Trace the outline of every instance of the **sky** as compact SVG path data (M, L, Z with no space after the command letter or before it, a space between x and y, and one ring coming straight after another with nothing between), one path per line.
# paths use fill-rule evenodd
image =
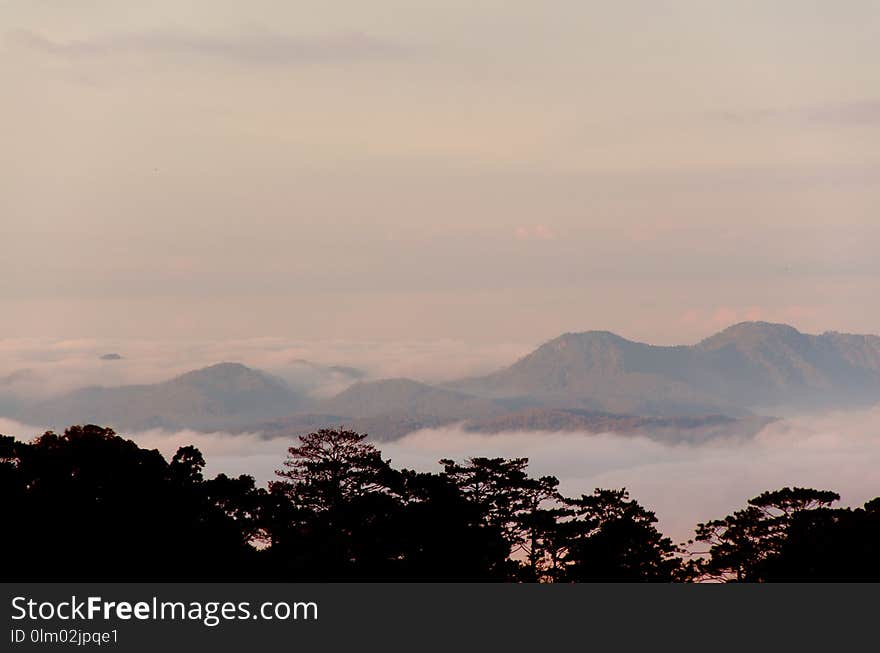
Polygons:
M807 331L880 332L880 218L880 5L873 1L747 0L726 3L680 0L545 3L492 0L211 1L120 3L110 0L0 0L0 351L25 338L131 340L286 338L305 341L514 343L524 349L564 332L603 328L655 344L692 343L736 321L755 319L786 322Z

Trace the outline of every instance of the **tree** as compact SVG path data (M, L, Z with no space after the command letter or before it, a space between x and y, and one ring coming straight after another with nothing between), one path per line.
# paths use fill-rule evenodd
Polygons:
M760 568L760 579L767 582L780 581L880 581L880 498L868 502L861 508L831 508L826 505L820 505L808 510L801 510L792 516L784 539L780 544L776 553L765 560Z
M285 492L300 506L316 511L328 510L345 502L370 493L385 490L392 475L390 467L381 457L381 453L371 444L364 441L368 435L342 429L323 429L300 437L300 446L288 448L288 458L283 462L285 469L276 471L277 476L288 480L275 482L273 490Z
M511 459L475 457L467 460L465 465L461 465L450 459L440 459L440 464L444 466L444 476L452 481L462 494L471 502L479 508L487 523L499 528L504 532L511 545L515 546L519 539L518 527L515 518L523 503L523 490L525 483L529 480L525 470L528 464L528 458L519 458Z
M479 508L465 497L450 479L442 475L403 470L401 474L403 507L399 514L399 522L394 526L400 537L400 578L440 581L462 580L499 581L506 580L509 570L508 554L510 549L500 529L485 522Z
M492 580L501 578L508 554L498 528L485 522L484 514L467 501L448 477L392 469L373 445L365 441L366 435L344 430L326 429L300 437L300 446L291 447L283 470L276 472L283 480L270 484L270 497L287 499L275 505L278 512L269 521L270 558L283 577L293 579L415 579L432 580L451 579Z
M779 490L765 492L749 500L747 507L721 519L699 524L696 531L695 541L709 544L708 558L697 562L696 570L700 577L724 580L747 581L761 581L767 579L768 570L776 564L788 541L793 523L803 524L805 519L814 517L841 497L833 491L786 487Z
M184 485L192 485L197 484L203 481L203 477L202 472L206 464L203 456L199 450L192 446L186 446L178 449L168 467L169 476L174 481Z
M534 582L640 581L665 582L695 578L747 581L838 580L880 580L880 497L856 509L831 507L840 498L835 492L795 487L762 493L730 516L698 525L695 541L709 546L685 567L678 549L656 529L657 517L622 490L599 489L575 499L560 495L558 478L529 476L527 458L472 458L460 464L444 459L442 474L393 469L366 435L340 429L321 430L301 437L268 489L257 487L252 476L206 478L204 458L194 446L181 447L170 460L98 425L72 426L61 435L50 431L27 443L0 435L0 495L5 538L0 538L1 580L331 580L519 581Z
M439 461L444 467L444 476L452 481L466 499L472 503L489 526L499 529L507 542L510 556L526 559L524 564L519 564L514 576L519 580L536 581L545 579L548 554L545 544L559 514L558 509L552 507L559 498L557 478L550 476L532 478L527 474L528 458L511 459L476 457L467 460L463 465L449 459Z
M559 576L560 580L579 582L592 581L641 581L670 582L676 578L681 566L677 547L656 529L657 518L653 512L647 510L630 498L626 489L614 490L596 489L592 495L583 495L578 499L568 499L564 502L572 508L574 519L561 526L568 538Z
M558 492L559 480L551 476L532 478L527 473L528 459L472 458L462 465L450 460L440 460L445 468L444 475L454 481L464 496L480 509L486 522L500 529L507 542L511 559L517 563L510 571L511 579L531 582L542 581L631 580L671 581L680 569L678 550L669 539L662 536L654 525L658 521L653 513L645 510L623 490L599 490L578 499L567 499Z
M16 516L3 540L4 554L16 562L3 570L3 577L100 580L189 580L250 577L254 571L255 551L248 543L235 517L216 505L207 493L202 474L204 459L195 447L180 448L169 465L158 451L143 449L107 429L92 425L69 427L62 436L50 431L30 443L10 442L10 438L0 438L0 485L5 503L13 504Z

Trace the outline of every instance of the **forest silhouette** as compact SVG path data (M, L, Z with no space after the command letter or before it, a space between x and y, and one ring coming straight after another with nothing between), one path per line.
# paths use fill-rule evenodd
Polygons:
M790 487L762 493L733 514L697 525L691 542L677 544L657 530L657 518L622 489L602 489L577 497L564 497L554 476L531 477L526 458L471 458L463 461L441 460L442 472L428 473L393 468L364 434L342 429L323 429L300 437L280 465L276 481L259 488L251 476L204 478L205 459L196 447L181 447L169 461L106 428L90 425L70 427L61 435L49 431L29 443L0 435L0 504L3 508L0 580L163 581L461 581L540 582L843 581L880 580L880 497L857 509L833 507L840 497L833 491Z

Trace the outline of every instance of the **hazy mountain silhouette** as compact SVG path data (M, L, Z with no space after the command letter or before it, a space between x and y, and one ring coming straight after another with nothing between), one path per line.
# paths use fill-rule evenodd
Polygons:
M701 342L695 349L705 354L720 387L734 396L739 403L750 406L781 405L842 407L880 402L880 337L827 332L817 336L804 334L789 326L764 323L741 323Z
M467 379L450 384L450 388L485 397L527 397L551 407L578 408L644 415L699 415L710 413L736 415L759 410L846 407L880 402L880 341L879 337L827 333L817 336L804 334L786 325L753 322L738 324L693 346L656 346L630 341L608 332L567 333L545 344L507 368L484 377Z
M25 368L16 370L6 375L0 377L0 416L14 417L20 413L22 408L27 402L26 397L33 394L35 390L44 385L47 381L42 376L32 369Z
M754 432L764 424L756 415L781 415L787 410L857 407L880 402L880 337L829 333L809 336L783 324L739 323L693 346L657 346L634 342L608 332L567 333L548 342L510 366L484 377L464 379L438 387L408 379L356 380L364 374L353 368L321 366L294 360L288 373L303 381L301 385L234 363L222 363L153 385L84 388L18 411L8 409L14 395L0 402L0 410L23 421L57 427L77 423L98 423L120 429L173 428L252 430L272 435L291 435L328 425L344 425L383 439L399 437L416 429L462 422L467 429L485 432L508 430L580 430L594 432L654 433L657 437L692 440ZM345 389L327 398L315 398L317 386L329 393L336 382ZM11 387L21 379L0 379Z
M497 416L506 412L505 407L493 400L472 396L461 392L435 387L408 379L399 378L374 381L358 382L336 396L313 405L315 412L359 418L376 418L391 415L414 417L430 417L448 420L459 420Z
M332 398L312 402L306 412L250 426L246 429L263 433L266 437L285 437L299 435L326 425L341 426L370 434L374 439L385 440L395 439L417 430L475 419L489 419L501 416L510 411L503 402L471 396L464 393L435 387L409 379L399 378L358 382Z
M289 437L303 434L321 426L332 425L369 433L374 439L387 440L399 438L416 430L460 423L465 430L486 433L509 431L582 431L595 433L608 432L645 435L666 441L700 441L721 436L745 436L754 434L771 420L764 418L734 418L718 415L679 417L646 417L595 411L542 407L537 401L520 398L516 400L488 399L435 387L407 379L390 379L358 383L333 398L311 404L309 413L298 414L251 426L244 430L258 431L268 437Z
M297 395L280 379L237 363L221 363L206 368L190 372L165 382L149 385L134 385L118 387L87 387L46 401L27 411L25 421L51 426L82 423L96 423L121 429L174 428L226 428L233 425L292 413L302 404L302 398Z
M699 369L698 357L692 349L685 347L658 347L629 341L609 332L566 333L545 344L507 368L484 377L460 381L449 386L477 395L495 397L527 397L552 407L610 411L617 413L674 415L737 412L737 408L718 395L704 390L702 386L688 382Z

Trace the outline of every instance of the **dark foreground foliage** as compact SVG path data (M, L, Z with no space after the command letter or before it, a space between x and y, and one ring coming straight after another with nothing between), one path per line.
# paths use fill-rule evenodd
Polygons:
M604 581L664 582L709 579L749 581L880 579L880 499L855 510L830 507L839 497L833 492L796 488L764 493L732 516L699 525L689 551L676 546L656 529L656 517L621 490L597 489L593 494L572 498L561 496L556 477L530 477L526 459L476 458L461 462L442 459L443 471L435 474L393 469L364 435L344 430L323 430L301 437L268 488L256 487L252 476L203 478L204 458L195 447L182 447L169 462L156 451L142 449L108 429L92 425L71 427L61 436L50 431L28 444L0 435L0 505L3 527L0 536L0 580L381 580L573 582ZM706 549L694 556L694 546Z

